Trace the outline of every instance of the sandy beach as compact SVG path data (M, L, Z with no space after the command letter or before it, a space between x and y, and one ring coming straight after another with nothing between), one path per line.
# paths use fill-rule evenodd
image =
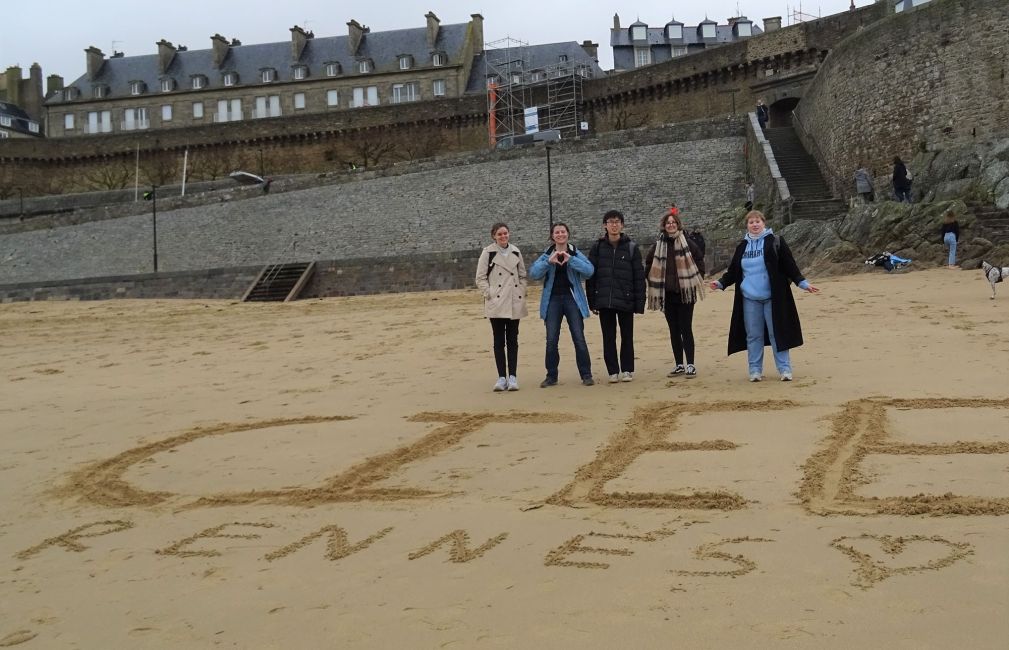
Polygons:
M1005 648L1009 627L1009 290L993 302L979 272L936 269L889 275L880 271L814 280L822 294L795 293L807 344L793 352L795 382L779 383L768 354L762 383L748 383L744 355L725 356L731 294L710 295L695 309L698 378L666 378L673 361L663 315L650 312L636 321L637 372L633 383L579 385L570 339L562 332L560 386L542 390L544 331L536 290L521 328L519 392L495 393L490 331L476 290L253 304L219 301L135 301L0 304L0 647L81 648L239 647L244 648L671 648L786 647ZM585 323L597 381L605 378L597 319Z

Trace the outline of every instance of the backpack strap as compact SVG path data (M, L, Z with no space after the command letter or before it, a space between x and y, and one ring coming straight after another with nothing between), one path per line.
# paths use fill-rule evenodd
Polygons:
M490 251L488 258L488 265L486 278L489 282L489 277L491 272L494 267L494 260L497 253L496 251Z

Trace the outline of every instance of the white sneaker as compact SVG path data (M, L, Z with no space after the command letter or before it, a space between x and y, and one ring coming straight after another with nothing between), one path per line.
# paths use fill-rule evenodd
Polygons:
M685 366L681 364L677 364L672 371L667 374L667 377L675 377L676 375L685 374Z
M494 392L501 392L507 390L507 385L508 383L506 377L499 377L494 386L493 389Z
M762 381L762 375L758 373L751 373L749 377L749 381L752 382L758 382Z
M519 389L517 379L514 375L510 375L507 379L507 391L518 391Z
M685 372L685 376L688 378L695 378L697 375L697 370L693 364L687 364Z
M610 374L608 378L609 383L618 383L620 380L620 375L618 374Z
M626 372L626 371L621 374L620 379L623 382L629 382L633 380L633 373L631 372Z
M789 382L793 380L793 376L791 372L783 372L785 373L781 373L781 378L780 376L781 381L785 382Z

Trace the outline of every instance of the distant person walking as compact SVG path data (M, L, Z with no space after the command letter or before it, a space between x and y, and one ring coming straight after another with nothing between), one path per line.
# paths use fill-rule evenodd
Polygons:
M475 281L484 298L484 313L491 323L493 335L493 348L498 375L493 391L515 391L519 389L517 377L518 341L520 319L528 315L526 303L527 275L521 251L510 242L510 233L507 225L499 222L492 225L491 234L494 242L483 249L478 262Z
M763 212L751 211L746 216L746 234L736 249L726 271L720 279L710 283L711 290L722 290L734 284L738 286L735 292L728 341L728 355L747 350L749 379L753 383L763 380L763 358L765 345L771 345L777 369L782 381L793 381L789 349L803 345L801 326L789 283L794 283L811 294L820 290L809 283L802 275L786 243L767 228Z
M893 160L893 169L892 180L895 197L898 202L904 202L911 203L911 177L905 164L900 157L895 156Z
M872 178L872 174L861 163L854 173L854 179L856 191L865 202L874 202L874 188Z
M960 231L958 222L952 210L947 210L944 216L944 222L941 229L944 244L948 249L948 253L947 268L952 269L958 268L956 264L956 254Z
M747 183L746 192L746 201L743 207L748 211L752 210L755 200L755 187L753 182Z
M758 98L756 104L756 113L758 122L761 129L762 130L766 129L769 119L769 111L762 98Z
M594 273L586 284L587 297L590 310L599 315L604 358L610 383L632 381L635 369L634 350L634 314L644 314L645 302L645 275L640 249L623 231L625 223L624 215L619 210L610 210L603 215L604 235L591 247L588 257L594 268ZM618 358L616 341L618 323L621 341Z
M545 356L546 376L540 385L541 389L557 385L560 358L558 346L562 318L567 320L569 330L575 349L576 363L583 385L590 386L594 384L591 368L591 360L584 334L584 320L590 313L582 282L593 275L594 268L585 255L569 243L570 231L565 223L554 223L551 234L551 244L529 268L529 277L534 280L545 279L540 304L540 316L544 320L546 329L546 351Z
M668 373L669 378L683 375L689 378L696 377L695 356L695 343L692 328L693 313L696 302L704 298L703 267L703 255L694 242L685 236L679 215L665 215L660 224L660 234L646 255L645 266L647 270L647 309L662 311L665 316L676 366Z

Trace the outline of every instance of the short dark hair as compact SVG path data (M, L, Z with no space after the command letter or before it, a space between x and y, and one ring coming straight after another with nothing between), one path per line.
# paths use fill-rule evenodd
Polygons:
M625 219L623 213L618 210L609 210L604 214L603 219L604 224L608 221L613 218L619 219L620 223L625 223Z
M491 233L492 239L496 235L497 231L502 227L510 231L510 229L506 223L500 222L496 222L491 228Z

